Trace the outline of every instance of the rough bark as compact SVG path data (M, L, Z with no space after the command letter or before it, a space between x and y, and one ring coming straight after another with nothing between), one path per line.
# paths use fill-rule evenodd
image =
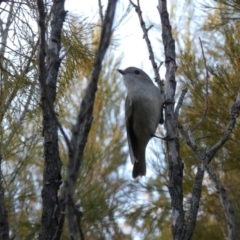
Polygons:
M45 38L46 33L45 18L46 11L42 0L38 0L39 15L40 37L39 68L39 80L41 88L41 101L43 121L44 152L44 169L43 178L42 201L43 206L42 211L41 226L39 236L41 240L53 239L58 227L60 212L56 210L59 206L57 193L61 182L61 163L59 155L58 142L58 122L54 110L54 104L56 96L57 79L61 60L60 59L59 54L61 47L61 33L66 14L64 7L65 0L54 0L51 11L51 27L50 36L47 45Z
M175 240L182 239L182 234L184 227L183 193L182 186L183 174L183 170L184 166L179 153L179 142L177 130L177 119L175 118L174 109L176 84L175 75L176 66L175 57L175 41L172 36L171 30L171 26L169 20L169 15L167 11L167 3L163 0L158 0L158 12L159 10L162 26L162 36L164 47L165 59L166 73L165 77L166 85L166 99L168 103L165 108L165 126L167 133L168 140L167 143L167 155L169 167L169 190L171 198L172 214L172 232Z

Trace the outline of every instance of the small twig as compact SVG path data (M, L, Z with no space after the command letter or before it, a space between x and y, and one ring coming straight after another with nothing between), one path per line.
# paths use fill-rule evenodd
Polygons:
M201 46L202 54L204 62L206 74L205 92L205 107L204 112L200 120L192 127L191 128L192 133L195 130L201 125L205 118L207 114L208 108L208 96L209 80L209 74L207 65L205 56L202 43L200 36L199 38L200 44Z
M150 25L150 27L146 28L146 33L148 33L148 32L153 26L154 25ZM144 33L143 39L145 39L145 35L146 36Z
M59 59L60 61L61 63L62 61L67 55L70 51L71 49L71 47L70 47L63 53L62 57L61 55Z
M160 71L160 69L164 62L162 61L161 61L158 68L158 71Z
M151 136L159 139L164 140L166 140L164 141L171 140L167 137L162 137L155 135Z
M151 62L155 75L155 80L158 84L161 92L163 95L163 84L160 78L159 69L156 62L155 61L154 53L152 47L150 40L148 36L148 31L154 26L152 25L147 28L144 21L142 16L142 12L140 6L139 0L137 0L137 5L135 4L130 0L131 5L132 4L136 11L138 15L140 24L143 32L143 39L145 39L147 45L148 51L150 55L149 58Z
M158 69L160 79L162 87L164 86L163 81L162 79L161 81L160 69L164 62L162 61L161 61L157 69Z
M135 9L137 9L139 7L130 0L130 2L135 7ZM137 11L137 10L136 10Z
M181 134L181 135L184 139L186 143L193 151L197 156L199 160L203 160L204 158L203 154L202 153L197 146L194 139L194 142L193 140L193 136L190 137L187 132L183 129L183 127L179 121L178 124L178 128Z
M177 104L176 108L175 109L174 116L175 114L175 119L177 120L178 119L179 111L181 107L185 96L188 90L187 88L183 90L182 91L182 92Z

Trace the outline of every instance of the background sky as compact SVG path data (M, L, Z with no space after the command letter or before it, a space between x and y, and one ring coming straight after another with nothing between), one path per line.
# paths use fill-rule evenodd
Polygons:
M147 49L145 40L143 39L143 35L142 30L140 26L138 16L133 8L128 17L126 22L118 28L115 35L119 40L118 42L119 44L116 49L116 54L123 55L123 60L121 66L124 69L130 66L138 67L142 69L148 73L154 79L151 63L149 59L149 55ZM146 1L141 0L140 3L142 9L145 22L151 21L150 22L154 23L154 27L149 31L149 36L154 47L154 50L160 58L158 62L164 60L163 49L162 43L158 40L161 39L161 32L160 17L158 11L156 7L159 1L155 0L150 0ZM89 0L76 4L76 0L66 0L65 9L73 13L79 14L83 13L85 16L89 16L90 19L94 17L99 18L98 9L98 0ZM124 13L129 3L129 0L123 0L119 2L117 8L117 14L118 16ZM107 5L107 0L102 0L102 4L105 8ZM164 74L164 69L163 67L160 74ZM138 2L135 0L134 3ZM149 25L147 23L147 28Z

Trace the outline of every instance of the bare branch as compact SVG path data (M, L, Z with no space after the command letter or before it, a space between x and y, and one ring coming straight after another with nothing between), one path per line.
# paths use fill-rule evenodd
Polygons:
M180 132L182 136L185 140L187 144L195 153L200 161L200 165L199 165L197 174L195 180L194 187L193 187L191 203L190 214L188 218L185 230L185 239L190 239L193 233L196 224L197 212L199 204L201 193L201 188L204 172L204 168L206 168L208 172L215 184L217 188L221 190L220 196L219 196L223 205L225 214L228 222L229 234L230 239L234 239L236 229L235 228L235 222L233 210L232 206L226 194L224 189L221 184L221 183L217 178L211 166L206 164L210 162L218 149L222 147L227 140L236 122L236 118L237 118L240 112L240 93L239 91L236 102L233 106L231 113L231 119L228 128L224 134L222 139L216 144L206 153L202 153L198 148L192 135L192 131L188 130L188 135L179 122L178 127Z
M167 86L166 91L166 95L165 99L169 100L169 104L166 104L165 111L165 125L167 133L169 140L167 143L168 160L169 166L169 171L168 175L169 179L169 190L171 198L172 216L172 233L175 239L180 239L183 233L184 225L183 193L182 185L183 175L183 168L184 166L180 156L179 149L179 142L177 128L177 120L174 113L174 102L176 86L175 73L176 68L175 55L175 41L172 36L171 27L168 14L167 7L167 0L158 0L158 9L160 16L162 27L162 36L164 48L165 57L166 73L165 77Z
M60 55L60 62L62 62L62 61L67 55L71 49L71 47L69 47L62 55L61 57Z
M149 58L152 64L153 69L155 74L155 80L158 84L161 92L163 95L163 83L160 78L159 69L155 60L154 54L150 40L148 36L148 32L153 26L152 24L148 29L146 26L142 16L142 12L140 6L139 0L137 0L137 5L135 4L130 0L130 2L133 6L138 15L140 23L143 33L143 39L145 39L147 45L148 51L150 55Z
M228 196L221 182L215 173L211 165L206 165L206 169L211 179L215 185L218 194L222 204L226 218L228 227L228 240L235 240L236 238L236 222L235 218L234 209Z
M101 23L101 25L103 25L104 19L103 12L103 8L101 0L98 0L99 12Z
M201 46L202 54L204 62L206 74L205 92L205 107L204 112L201 118L191 129L192 133L195 130L201 125L205 118L207 114L208 108L208 96L209 80L209 74L207 65L205 56L202 44L201 38L199 37L200 44Z
M74 125L72 130L71 147L72 147L69 152L69 160L67 168L66 190L67 200L67 215L69 230L69 234L71 239L77 239L78 237L77 217L75 213L74 206L71 202L74 198L74 187L81 164L82 160L83 153L87 140L93 118L92 115L95 98L95 94L97 90L97 85L99 76L102 66L102 62L108 48L110 44L110 40L112 32L112 28L115 12L117 1L113 0L109 0L102 28L98 49L95 58L91 75L90 81L82 101L76 124Z
M185 131L180 123L178 123L178 127L181 134L187 144L194 152L197 156L200 161L195 179L195 181L193 187L191 201L191 206L189 211L189 215L187 221L186 225L185 223L184 238L182 239L191 239L191 237L194 231L196 223L197 215L199 207L200 198L201 198L202 183L204 175L205 167L204 163L203 162L204 157L203 153L199 150L195 142L195 140L191 134L192 133L189 128L188 135L186 131Z
M197 217L199 206L200 200L201 198L202 184L204 176L205 169L205 165L201 162L198 167L192 192L191 201L191 206L189 210L189 214L186 225L185 226L185 234L183 239L191 239L192 236L195 228Z
M41 89L42 99L45 99L48 105L48 107L52 116L57 124L60 131L61 132L68 147L69 150L71 148L70 143L68 138L56 115L52 101L50 100L46 82L46 72L45 59L46 53L45 51L46 47L45 32L46 34L45 18L45 14L44 5L42 0L38 0L39 18L39 25L41 30L40 33L40 43L39 62L39 83L40 81ZM58 60L59 64L60 63L62 59L60 57Z
M182 124L179 121L178 124L178 128L181 134L181 135L184 139L186 143L193 151L197 156L199 160L203 160L204 157L202 153L197 146L195 142L195 141L191 135L191 138L188 134L183 128ZM191 132L190 130L189 132Z
M206 152L205 164L206 164L210 163L213 157L217 151L219 149L225 144L234 128L236 123L236 119L237 119L240 113L240 89L239 87L238 95L236 101L232 107L231 112L231 117L229 122L228 127L224 133L221 139L213 146L212 146L210 150Z
M177 104L176 108L175 109L175 114L174 112L175 116L175 119L178 119L179 111L182 105L183 101L184 98L188 90L187 88L183 90L182 91L182 92Z
M64 7L64 0L57 1L53 1L51 12L51 20L52 20L49 40L47 45L45 37L46 35L45 12L45 8L43 0L37 0L39 15L40 39L39 66L39 79L41 90L41 94L43 122L44 150L45 166L43 176L43 181L44 183L42 191L43 208L41 222L41 227L39 235L39 240L48 240L53 239L54 236L58 227L60 211L56 211L56 206L58 206L58 199L57 194L61 181L61 166L62 166L59 155L58 140L58 126L63 135L69 148L71 148L69 142L62 128L57 119L54 109L54 103L56 98L57 80L60 64L60 60L59 55L61 47L61 33L66 14Z
M152 25L150 25L147 29L146 27L146 32L148 35L148 31L154 26ZM145 39L146 35L144 33L143 39Z

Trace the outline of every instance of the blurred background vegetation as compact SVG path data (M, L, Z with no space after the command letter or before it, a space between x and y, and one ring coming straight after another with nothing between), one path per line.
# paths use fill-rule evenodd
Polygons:
M155 139L151 140L147 157L148 177L136 181L132 181L124 124L124 101L125 91L121 80L116 71L125 59L115 54L121 40L117 34L123 20L127 17L129 11L127 7L118 14L113 35L112 45L105 60L99 83L94 110L94 119L84 155L84 159L76 188L75 201L83 213L81 223L86 239L172 239L171 230L171 210L168 189L167 165L164 149L164 142ZM19 239L37 239L41 213L41 196L43 164L43 152L42 125L37 63L38 47L37 10L35 1L24 1L20 3L12 2L0 5L0 36L1 40L0 51L0 151L2 158L1 169L5 191L5 203L8 209L11 239L18 235ZM178 94L185 88L189 88L180 115L180 122L185 126L193 126L202 116L205 106L205 95L206 71L198 37L201 37L210 75L209 88L209 108L204 123L193 133L201 150L207 149L220 139L230 119L230 110L236 98L240 82L240 1L211 1L207 4L189 1L179 6L172 1L170 19L176 43ZM63 50L69 50L61 66L56 104L55 108L59 119L67 134L69 134L90 76L93 57L98 43L101 25L100 21L92 22L84 15L79 16L68 14L64 27L62 42ZM225 188L235 210L237 226L240 226L240 160L239 122L229 140L218 152L211 164ZM227 234L226 219L216 189L206 173L196 228L192 240L217 239L224 239ZM193 153L181 139L181 156L184 163L184 208L187 216L190 203L191 192L198 162ZM67 160L67 148L63 138L59 132L59 146L63 168L63 180L65 176ZM62 239L67 239L67 230L62 233ZM164 131L160 128L158 134L164 135ZM240 231L236 239L240 239ZM163 49L161 41L159 45Z

